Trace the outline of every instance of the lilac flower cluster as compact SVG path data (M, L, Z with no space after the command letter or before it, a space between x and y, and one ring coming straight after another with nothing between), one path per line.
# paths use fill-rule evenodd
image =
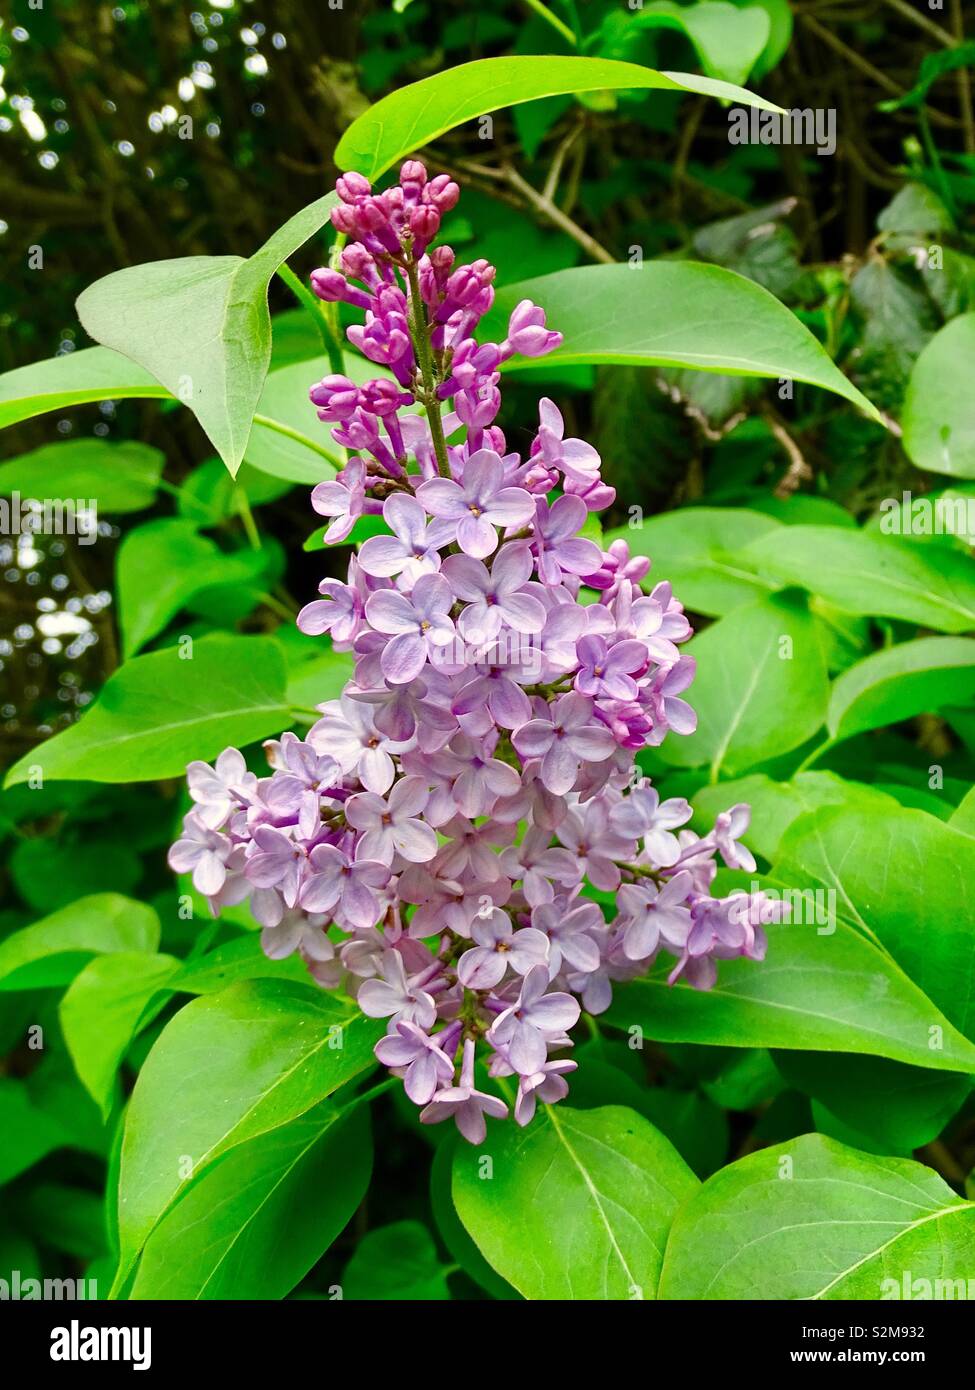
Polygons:
M739 839L748 824L748 807L733 806L704 838L686 828L692 810L684 799L661 800L634 763L636 750L694 730L695 713L682 698L695 664L678 650L692 630L668 583L640 590L648 565L618 540L605 550L582 534L589 515L613 501L593 447L567 435L559 409L546 399L527 458L510 449L498 425L500 365L515 354L536 357L561 343L539 307L525 300L512 311L503 342L477 343L475 329L492 304L494 268L482 260L456 267L450 247L429 248L459 189L410 160L393 187L379 195L356 173L339 179L334 224L347 238L339 269L321 269L311 279L318 296L364 310L364 324L347 330L353 345L386 373L361 386L334 374L312 388L311 399L351 457L337 478L314 488L312 506L329 520L327 540L344 542L361 516L381 516L386 530L364 541L349 562L347 583L327 578L297 623L354 656L354 674L340 698L326 702L304 740L289 732L265 745L272 774L258 779L235 749L187 769L193 808L169 859L218 910L247 899L273 959L298 951L321 986L346 985L366 1015L389 1022L375 1055L399 1077L427 1123L452 1118L472 1143L484 1138L486 1116L504 1116L506 1103L480 1086L474 1060L481 1051L490 1076L517 1078L514 1119L528 1124L539 1100L551 1104L568 1094L570 1033L584 1007L594 1015L609 1007L613 983L643 975L662 951L674 959L669 979L708 989L721 959L764 955L763 925L776 911L761 895L711 896L718 854L732 869L756 867ZM584 585L599 601L580 602Z

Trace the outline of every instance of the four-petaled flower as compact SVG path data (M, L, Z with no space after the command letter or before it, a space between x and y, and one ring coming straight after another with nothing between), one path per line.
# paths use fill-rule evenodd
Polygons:
M451 523L437 522L428 525L425 509L416 498L404 493L394 493L383 504L383 518L393 532L393 536L377 535L366 540L359 551L359 565L370 576L389 578L401 574L412 584L422 574L440 569L440 550L452 537Z
M524 975L536 965L543 965L548 961L549 945L544 934L530 927L514 931L509 916L499 908L493 908L484 916L475 917L471 927L471 936L476 945L461 955L457 969L458 980L467 988L477 990L492 989L502 981L509 966L519 975Z
M472 1143L481 1143L486 1135L485 1115L501 1119L508 1115L508 1106L497 1097L477 1089L474 1084L475 1043L471 1038L464 1041L463 1059L460 1084L437 1092L430 1104L421 1112L420 1118L423 1123L437 1123L453 1117L462 1135Z
M417 497L431 516L455 523L456 540L462 551L475 558L485 558L498 547L497 528L527 524L534 512L534 499L523 489L504 485L504 469L501 458L491 450L481 449L469 457L464 467L462 484L447 478L430 479L417 489Z
M377 632L390 635L391 639L383 648L380 661L383 676L394 685L408 684L420 675L428 661L438 650L448 647L454 637L454 624L449 615L453 600L452 589L440 573L428 573L418 577L409 597L398 591L384 590L374 594L367 600L365 612L368 621Z
M513 735L512 741L521 758L541 758L541 779L549 790L557 794L565 794L574 786L582 761L598 763L609 757L615 746L613 735L606 726L592 721L593 703L589 698L570 691L562 696L546 711L546 717L533 719L522 725Z
M388 880L388 866L381 861L362 858L352 860L332 844L322 844L312 849L309 855L307 874L299 893L299 904L307 911L314 913L329 913L337 910L350 927L360 930L374 926L382 908L373 890L382 888Z
M548 992L549 968L543 964L533 967L525 976L516 1002L498 1016L487 1035L490 1042L503 1048L514 1070L523 1075L539 1071L546 1060L548 1043L565 1035L578 1021L581 1010L578 1001L571 995L561 992Z
M437 851L437 839L435 831L418 818L427 801L428 791L420 777L404 777L395 784L386 800L373 793L359 793L349 798L345 805L345 816L349 824L362 834L356 845L358 857L391 865L396 853L409 862L422 863L432 859Z

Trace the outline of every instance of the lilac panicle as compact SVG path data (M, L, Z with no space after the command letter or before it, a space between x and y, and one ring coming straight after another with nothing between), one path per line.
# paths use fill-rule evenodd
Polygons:
M512 1108L518 1124L566 1096L574 1063L563 1058L582 1007L595 1014L608 1008L614 984L644 974L661 953L673 959L669 980L710 988L720 959L761 959L777 905L757 894L712 895L716 854L732 869L756 867L741 838L748 826L748 806L732 806L704 838L687 829L692 808L680 797L662 801L634 764L638 750L695 729L694 709L681 697L695 674L693 659L679 653L692 630L668 583L641 590L650 563L617 539L606 549L582 534L589 516L614 500L591 444L569 436L556 404L541 400L538 427L526 457L509 448L498 424L501 365L514 356L539 357L562 343L540 307L525 299L513 309L501 342L478 342L477 328L494 301L494 268L484 260L458 266L449 246L433 246L443 214L458 202L458 185L410 160L392 187L377 195L358 173L342 176L332 223L347 239L338 267L314 271L311 288L326 303L344 302L364 315L347 336L378 373L362 385L335 373L310 388L311 402L350 461L311 495L331 543L347 541L360 516L382 517L385 531L366 540L350 560L346 582L328 578L298 616L298 627L353 655L354 672L340 698L325 701L304 740L289 732L265 745L271 775L257 778L234 748L187 770L193 806L169 858L174 871L189 873L214 910L248 899L269 957L299 952L322 987L346 986L365 1014L387 1024L375 1056L401 1079L426 1123L452 1118L468 1140L481 1142L486 1120L509 1112L474 1071L480 1056L490 1077L518 1077ZM584 893L586 881L614 904L606 911ZM582 586L599 596L596 603L579 603Z

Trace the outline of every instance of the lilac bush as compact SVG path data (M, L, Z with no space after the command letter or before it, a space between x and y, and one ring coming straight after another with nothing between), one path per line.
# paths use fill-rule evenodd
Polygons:
M479 343L474 334L493 301L495 268L482 259L459 267L449 246L432 244L459 188L410 159L393 187L377 195L357 173L339 178L333 224L346 239L340 267L316 270L311 283L319 298L365 311L348 339L386 374L361 385L332 374L310 389L311 400L350 459L340 473L311 493L331 544L350 540L361 517L382 517L384 533L368 537L349 561L347 583L328 578L298 617L299 628L354 656L354 673L340 698L325 702L304 740L289 732L265 745L271 774L259 779L234 749L187 769L192 809L168 859L210 902L213 912L248 899L270 958L299 952L319 985L347 988L366 1015L389 1022L375 1055L399 1077L426 1124L450 1118L472 1143L485 1137L485 1118L509 1111L478 1074L517 1078L514 1118L520 1124L567 1094L572 1030L583 1008L595 1015L609 1007L613 985L646 973L662 952L673 961L667 980L708 989L721 959L764 957L763 925L778 907L760 894L712 895L717 855L731 868L756 868L739 838L748 827L748 807L734 805L703 838L686 828L692 809L683 798L661 801L635 761L638 750L695 729L695 713L683 698L695 666L679 649L692 630L668 582L640 589L649 565L617 540L605 551L586 534L588 518L614 501L593 447L569 436L556 404L540 400L538 427L526 458L510 448L498 424L501 365L514 356L539 357L561 343L542 309L525 299L511 313L504 341Z

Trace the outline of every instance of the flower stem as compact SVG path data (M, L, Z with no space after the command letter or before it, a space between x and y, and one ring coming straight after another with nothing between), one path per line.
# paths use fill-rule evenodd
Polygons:
M553 13L551 9L540 0L524 0L526 6L552 26L561 37L574 47L577 46L576 36L572 29Z
M335 329L324 304L308 289L286 263L278 268L277 274L314 319L328 356L332 373L343 374L344 370L343 351L340 339L336 336Z
M425 312L420 292L416 262L412 254L408 254L404 261L410 289L411 316L414 344L424 390L423 398L440 476L446 478L452 477L447 451L446 441L442 424L440 403L436 395L436 379Z
M302 432L287 425L282 422L262 414L255 414L253 418L253 424L269 429L305 446L325 459L335 468L343 467L342 460L336 458L333 453Z

